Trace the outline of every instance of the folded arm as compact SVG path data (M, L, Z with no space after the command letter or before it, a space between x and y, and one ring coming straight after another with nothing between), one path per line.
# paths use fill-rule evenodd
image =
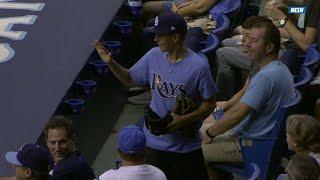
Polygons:
M218 1L216 0L199 0L195 1L195 0L193 1L187 5L180 8L178 8L177 13L181 15L182 16L196 16L203 15L211 9L213 5Z

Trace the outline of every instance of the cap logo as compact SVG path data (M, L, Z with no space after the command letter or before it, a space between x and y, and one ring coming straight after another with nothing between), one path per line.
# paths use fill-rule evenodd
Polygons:
M18 152L21 152L22 150L27 144L23 144L19 149Z
M154 26L158 26L159 22L158 15L155 19Z
M172 30L176 30L176 28L172 26L171 27L170 29Z

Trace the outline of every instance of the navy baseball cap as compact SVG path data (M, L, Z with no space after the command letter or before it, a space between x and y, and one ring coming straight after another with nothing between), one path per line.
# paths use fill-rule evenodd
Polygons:
M130 154L144 151L144 150L146 146L146 137L143 131L140 127L134 125L130 125L130 126L125 127L122 129L121 130L118 137L118 147L121 152L128 154Z
M23 166L39 171L48 171L49 166L51 161L50 158L49 154L46 150L39 146L35 144L26 144L21 147L18 152L7 152L5 155L5 159L10 163L19 166Z
M157 34L172 34L177 33L181 34L181 33L185 34L187 31L187 24L184 18L181 16L179 14L168 11L165 12L160 14L160 15L153 19L149 21L146 30L148 31Z

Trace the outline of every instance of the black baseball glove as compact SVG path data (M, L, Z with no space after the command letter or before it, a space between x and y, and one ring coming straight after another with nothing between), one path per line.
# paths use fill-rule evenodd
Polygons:
M152 133L157 136L161 135L166 134L169 132L167 127L173 120L173 119L170 112L168 112L164 118L161 118L154 112L152 110L149 106L145 106L145 118L146 126L150 131ZM196 106L194 102L191 98L187 96L182 94L177 96L173 110L173 114L174 113L178 115L184 115L190 113L196 109ZM199 128L197 123L196 122L189 125L178 130L178 131L182 136L190 138L194 138L196 135L198 131Z

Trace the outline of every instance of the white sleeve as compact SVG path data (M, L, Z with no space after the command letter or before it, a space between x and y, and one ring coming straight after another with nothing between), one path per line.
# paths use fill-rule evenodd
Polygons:
M117 180L118 178L116 171L111 169L112 170L109 170L99 176L98 180Z

